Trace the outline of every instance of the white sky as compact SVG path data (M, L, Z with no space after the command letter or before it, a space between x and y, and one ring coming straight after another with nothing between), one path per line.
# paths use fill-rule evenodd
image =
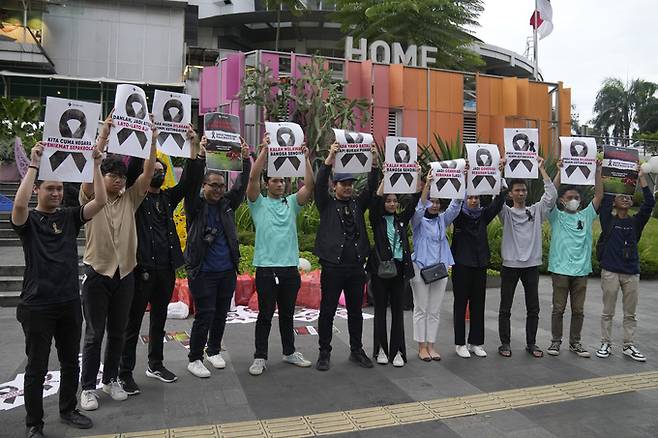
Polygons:
M580 113L580 123L584 124L592 118L592 109L597 92L605 77L617 77L624 81L636 78L658 82L658 2L654 0L552 0L554 31L539 43L539 66L545 80L553 82L563 81L565 86L572 88L572 104L576 105L576 112ZM481 26L475 30L476 36L485 42L524 54L527 38L533 34L529 21L534 9L535 0L484 0L485 9L479 20Z

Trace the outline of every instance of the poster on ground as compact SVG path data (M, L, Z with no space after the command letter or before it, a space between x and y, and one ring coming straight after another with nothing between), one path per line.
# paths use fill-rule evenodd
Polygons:
M467 188L467 195L471 196L486 195L497 195L500 193L501 177L499 169L500 161L500 153L497 145L491 144L465 144L469 164L469 168L467 178L468 183Z
M386 137L385 144L384 185L384 193L388 194L393 193L397 194L414 193L417 191L417 180L418 176L417 167L417 139L409 137L392 137Z
M533 179L538 177L538 164L537 160L538 156L539 140L537 129L528 129L506 128L504 132L505 155L506 159L505 172L505 178L512 178Z
M135 85L119 84L116 91L113 118L114 125L110 132L108 152L137 157L144 159L148 158L150 151L150 142L152 134L150 119L144 91Z
M604 192L608 194L623 194L632 195L635 193L638 177L638 173L639 153L637 149L614 146L604 146L603 150L604 152L602 167L602 179L604 187Z
M73 182L93 182L93 153L101 108L100 104L51 97L47 97L44 123L43 138L44 150L39 170L39 179Z
M374 140L372 134L364 133L352 132L340 129L333 129L335 135L336 141L340 146L340 152L337 153L334 168L335 173L353 173L357 174L370 172L372 165L372 144Z
M186 135L188 127L191 122L191 95L159 90L155 90L152 110L154 119L154 123L158 130L157 144L160 151L170 156L183 157L190 157L191 144Z
M215 112L213 113L208 113L204 115L204 134L208 141L206 148L206 161L208 169L227 171L242 171L240 124L239 117L231 114Z
M270 122L266 122L265 127L270 139L270 143L268 146L268 163L267 174L271 177L297 177L304 176L306 168L306 164L304 155L302 151L302 147L304 140L304 134L301 127L297 124L289 122L282 122L278 123Z
M561 157L563 165L561 169L561 183L565 184L590 186L595 184L597 147L595 139L590 137L560 137L561 147Z

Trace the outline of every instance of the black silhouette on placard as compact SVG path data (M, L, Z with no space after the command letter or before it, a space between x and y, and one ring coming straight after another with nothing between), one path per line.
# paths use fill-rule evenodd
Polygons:
M352 159L352 158L356 158L364 167L368 160L368 156L364 153L358 152L360 153L345 153L341 159L342 166L346 166ZM364 138L361 133L357 133L349 132L345 131L345 137L348 144L358 144L363 142Z
M64 111L60 117L58 127L61 136L65 138L80 139L85 135L87 123L85 113L78 109L71 108ZM62 150L58 150L49 157L49 161L53 172L55 172L66 159L70 156L74 161L77 168L82 172L86 164L87 160L82 152L75 152ZM68 121L72 120L78 121L79 125L75 131L72 131Z
M394 153L394 159L396 163L409 163L411 158L410 150L409 146L405 143L398 143L395 148ZM397 172L392 174L391 174L389 179L391 186L395 186L395 185L401 177L406 181L408 186L411 186L413 182L413 175L408 172Z
M493 160L490 150L482 148L476 151L476 163L480 166L484 166L489 167L493 165ZM474 177L472 181L474 186L477 187L482 181L486 179L492 189L496 183L496 178L490 175L486 176L479 175Z
M452 184L456 191L459 191L461 187L461 181L457 178L439 178L435 184L438 190L441 191L445 185L449 182ZM446 162L440 162L439 164L442 168L447 169L453 169L457 168L457 161L448 161Z
M177 99L171 99L166 102L163 108L163 117L164 121L169 122L179 123L183 120L184 114L184 110L182 102ZM158 140L160 145L164 145L166 139L170 137L174 139L174 140L181 150L183 149L185 143L185 139L183 135L178 133L162 132L158 135ZM171 109L177 109L176 115L172 116L171 113Z
M518 133L513 137L512 141L512 145L515 150L520 151L528 151L535 152L535 146L534 142L530 141L529 137L523 133ZM527 169L529 171L531 171L533 167L532 161L527 159L514 159L510 161L509 166L513 172L519 164L523 164ZM519 141L523 142L523 145L519 145Z
M285 127L279 127L276 133L276 138L278 146L287 147L295 145L295 137L294 133L291 128ZM273 164L276 170L280 169L286 161L289 161L293 166L298 171L302 160L295 156L283 156L275 159ZM287 135L287 138L284 138L284 135Z
M0 398L7 395L12 394L12 396L5 398L4 401L6 403L13 404L18 397L22 395L22 391L17 387L9 385L0 386Z
M141 120L145 119L147 115L147 106L143 97L137 93L133 93L126 99L125 110L127 115ZM145 132L131 129L129 128L123 128L117 132L117 136L120 146L134 133L143 150L149 142ZM134 102L140 105L139 111L135 111L133 106Z
M588 148L585 142L580 140L573 140L570 145L570 153L571 157L583 157L587 156ZM583 175L588 178L591 172L590 167L583 165L570 165L565 168L566 176L571 176L576 170L580 170ZM582 146L580 150L578 150L578 146Z

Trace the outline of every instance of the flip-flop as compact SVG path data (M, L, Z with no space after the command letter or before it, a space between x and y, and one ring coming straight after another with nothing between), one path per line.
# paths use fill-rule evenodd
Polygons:
M512 356L512 352L509 346L510 345L504 344L500 346L499 345L498 352L499 354L504 357L508 358Z
M526 347L526 351L535 358L542 358L544 355L543 351L536 345L531 345Z
M432 360L431 356L424 357L420 355L420 352L418 355L419 359L426 362L430 362Z
M439 361L441 360L441 356L437 354L436 356L432 356L430 353L430 357L432 361Z

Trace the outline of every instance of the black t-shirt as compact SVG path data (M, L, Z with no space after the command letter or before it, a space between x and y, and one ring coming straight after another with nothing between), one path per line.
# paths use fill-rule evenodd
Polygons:
M33 209L29 213L25 224L18 226L12 223L12 227L19 236L22 243L26 265L21 296L22 304L33 306L51 305L79 299L79 285L77 239L80 229L84 223L82 215L83 207L70 207L59 209L50 214L37 211Z
M139 264L150 269L171 269L171 263L170 244L168 236L168 217L169 213L165 197L161 193L148 193L140 206L136 216L137 220L138 246L137 256ZM149 260L149 255L155 259Z

